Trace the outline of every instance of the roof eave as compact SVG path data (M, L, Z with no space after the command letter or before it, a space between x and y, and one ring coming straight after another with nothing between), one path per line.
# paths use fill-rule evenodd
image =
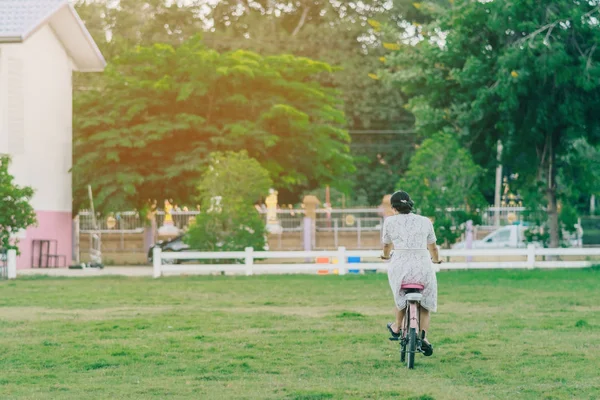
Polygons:
M10 35L12 36L0 36L0 43L21 43L24 41L23 37L19 35L13 35L15 36Z
M105 59L97 45L89 32L85 26L84 22L83 22L74 8L70 3L67 3L70 11L74 18L76 19L80 29L86 40L95 53L97 57L98 61L98 67L94 68L79 69L80 72L102 72L107 64Z

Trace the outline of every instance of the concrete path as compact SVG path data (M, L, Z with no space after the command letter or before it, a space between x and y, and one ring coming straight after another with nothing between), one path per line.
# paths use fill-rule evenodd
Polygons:
M90 268L84 269L52 268L21 269L17 270L17 277L22 276L41 275L69 277L83 277L106 276L112 276L116 275L125 276L152 277L152 267L144 266L113 266L102 269Z

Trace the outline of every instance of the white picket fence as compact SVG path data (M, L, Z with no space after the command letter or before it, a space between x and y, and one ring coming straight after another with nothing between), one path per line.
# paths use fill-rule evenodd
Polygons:
M255 251L251 248L236 252L163 252L158 248L153 249L153 277L157 278L165 274L187 274L236 273L248 275L260 274L313 273L328 271L343 275L349 272L358 273L362 271L387 271L387 263L377 260L382 252L375 250L349 250L341 247L336 251ZM532 244L523 249L478 249L440 250L441 257L448 261L436 266L438 270L475 269L508 269L557 268L584 268L600 263L600 248L557 248L553 249L537 248ZM174 264L173 262L197 261L200 260L230 260L235 262L230 264ZM586 258L586 260L544 260L548 257L565 257ZM277 260L278 263L256 263L256 260ZM330 263L318 263L317 259L330 259ZM468 261L474 258L484 258L488 260L480 261ZM358 263L348 262L353 259L360 258ZM290 263L282 263L281 260L290 260ZM456 261L457 257L466 261ZM499 258L505 261L490 260ZM589 258L596 258L595 262Z

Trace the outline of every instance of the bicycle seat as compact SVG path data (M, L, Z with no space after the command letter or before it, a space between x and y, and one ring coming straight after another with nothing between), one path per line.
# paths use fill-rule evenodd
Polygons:
M413 284L407 283L409 284L403 284L401 285L401 289L405 290L406 289L410 289L423 290L424 288L424 286L420 284Z

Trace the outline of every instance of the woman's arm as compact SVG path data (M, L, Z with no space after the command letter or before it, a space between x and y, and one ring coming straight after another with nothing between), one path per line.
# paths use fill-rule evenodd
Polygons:
M428 249L430 253L433 263L439 264L441 261L439 257L439 252L436 243L432 243L428 244Z
M429 219L429 232L427 238L427 247L430 253L431 257L433 263L439 264L442 262L439 257L439 253L437 245L437 239L432 222Z
M383 251L381 257L381 259L388 260L391 258L391 252L394 248L392 239L389 234L388 229L389 219L385 219L383 224L382 231L382 235Z
M381 257L383 259L390 259L391 255L391 251L392 251L394 246L390 243L391 244L384 244L383 249L383 253Z

